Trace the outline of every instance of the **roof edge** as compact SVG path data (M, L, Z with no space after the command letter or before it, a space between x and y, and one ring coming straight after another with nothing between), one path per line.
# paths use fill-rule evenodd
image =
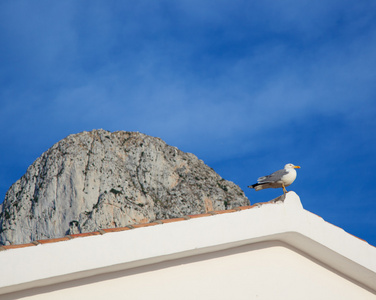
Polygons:
M267 241L281 241L305 253L346 276L376 291L376 249L365 242L347 233L342 229L303 209L299 196L289 191L284 202L276 201L256 204L227 211L222 211L167 220L162 220L139 226L135 225L107 231L118 233L107 234L106 229L91 233L68 236L52 242L40 240L39 244L25 245L18 250L0 252L1 265L6 269L13 269L12 274L4 273L0 277L0 294L92 276L194 255L227 249ZM72 247L79 250L75 255L72 262ZM57 265L52 271L49 266L52 263ZM134 251L128 251L130 244ZM88 251L93 255L87 256Z
M67 235L62 237L45 239L40 239L25 243L20 244L0 245L0 251L30 247L42 244L47 244L54 243L71 240L71 239L87 237L97 235L101 235L114 232L126 231L131 229L140 228L164 224L182 221L199 218L208 217L216 215L231 213L244 210L255 208L259 208L263 205L270 204L274 204L279 201L283 201L285 197L283 195L267 202L261 202L253 204L254 205L236 207L232 209L215 211L209 211L205 213L188 215L182 217L167 219L156 220L151 222L145 223L134 223L123 227L103 228L96 231L90 232L86 232L74 234Z

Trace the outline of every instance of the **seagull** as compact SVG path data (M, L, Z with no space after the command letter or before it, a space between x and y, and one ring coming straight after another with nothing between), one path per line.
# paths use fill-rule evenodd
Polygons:
M300 168L300 166L296 166L290 163L284 166L284 169L279 170L275 172L270 175L259 177L256 184L254 184L247 187L252 188L254 188L256 192L257 191L268 188L283 188L284 194L287 193L286 189L284 188L292 184L296 178L297 174L296 170L294 169Z

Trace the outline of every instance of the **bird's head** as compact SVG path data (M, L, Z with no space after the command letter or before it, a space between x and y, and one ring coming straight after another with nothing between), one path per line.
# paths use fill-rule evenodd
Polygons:
M293 169L302 168L299 166L295 166L294 164L288 163L290 164L286 164L284 168L287 169Z

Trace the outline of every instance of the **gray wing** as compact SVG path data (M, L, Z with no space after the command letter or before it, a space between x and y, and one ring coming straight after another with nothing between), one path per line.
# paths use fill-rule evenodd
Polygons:
M269 175L258 178L258 183L262 184L263 183L270 183L280 181L282 177L288 173L285 169L281 169Z

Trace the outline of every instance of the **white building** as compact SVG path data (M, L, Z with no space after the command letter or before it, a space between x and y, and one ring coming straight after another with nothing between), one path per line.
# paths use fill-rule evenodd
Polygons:
M103 230L96 232L14 246L4 246L0 248L0 299L175 299L361 299L376 299L376 248L303 209L299 197L293 192L289 192L284 202L258 204L227 211L221 211L129 227Z

